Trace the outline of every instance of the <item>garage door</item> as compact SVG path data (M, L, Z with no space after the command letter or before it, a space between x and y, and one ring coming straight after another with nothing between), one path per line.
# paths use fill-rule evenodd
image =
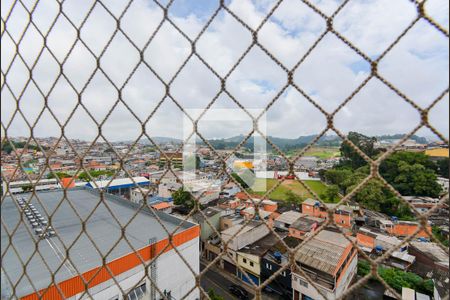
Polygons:
M248 277L250 277L250 280L252 280L254 284L259 285L259 277L256 276L248 272L247 271L246 275L240 272L242 271L238 270L238 277L242 279L243 281L248 283L251 284Z

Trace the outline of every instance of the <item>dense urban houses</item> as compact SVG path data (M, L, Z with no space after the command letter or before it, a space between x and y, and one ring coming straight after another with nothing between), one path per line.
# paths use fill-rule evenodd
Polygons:
M307 199L302 202L302 213L306 214L310 216L324 219L328 218L328 209L332 209L335 224L343 229L347 234L351 235L354 227L355 222L355 218L361 214L359 206L355 205L341 205L338 207L334 204L327 203L323 206L319 201L312 199Z

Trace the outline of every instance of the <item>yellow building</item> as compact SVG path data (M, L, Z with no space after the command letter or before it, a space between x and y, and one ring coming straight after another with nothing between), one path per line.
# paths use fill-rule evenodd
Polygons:
M260 285L260 269L261 271L260 263L260 256L242 252L237 252L237 262L240 267L246 272L246 276L241 272L239 268L237 268L237 276L242 280L249 283L250 278L256 285Z
M425 154L432 157L449 157L449 149L447 148L437 148L433 149L429 149L425 151Z
M249 169L253 169L253 167L254 167L252 162L248 161L235 161L234 164L234 168L238 168L239 169L244 168Z

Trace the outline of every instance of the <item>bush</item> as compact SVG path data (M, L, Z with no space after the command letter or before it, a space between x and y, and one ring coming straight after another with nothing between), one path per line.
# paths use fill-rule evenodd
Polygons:
M392 268L378 267L378 273L383 280L390 286L396 290L397 292L401 293L403 287L411 288L421 293L429 295L433 295L434 287L433 281L429 279L425 280L418 275L410 272L406 272L398 269ZM364 260L359 260L357 272L359 276L364 276L370 273L371 269L370 263Z
M209 296L211 300L224 300L224 298L216 294L215 293L213 289L209 289L208 293L208 297Z

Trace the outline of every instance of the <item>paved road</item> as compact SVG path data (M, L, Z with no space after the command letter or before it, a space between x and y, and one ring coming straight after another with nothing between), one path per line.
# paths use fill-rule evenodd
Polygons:
M207 292L212 288L215 292L217 294L221 296L226 300L230 299L234 300L238 298L228 292L228 287L234 283L232 282L218 272L214 272L214 271L210 269L201 277L201 285L203 289ZM253 299L254 295L249 293L249 299ZM201 265L201 270L203 270L205 266L202 262Z

